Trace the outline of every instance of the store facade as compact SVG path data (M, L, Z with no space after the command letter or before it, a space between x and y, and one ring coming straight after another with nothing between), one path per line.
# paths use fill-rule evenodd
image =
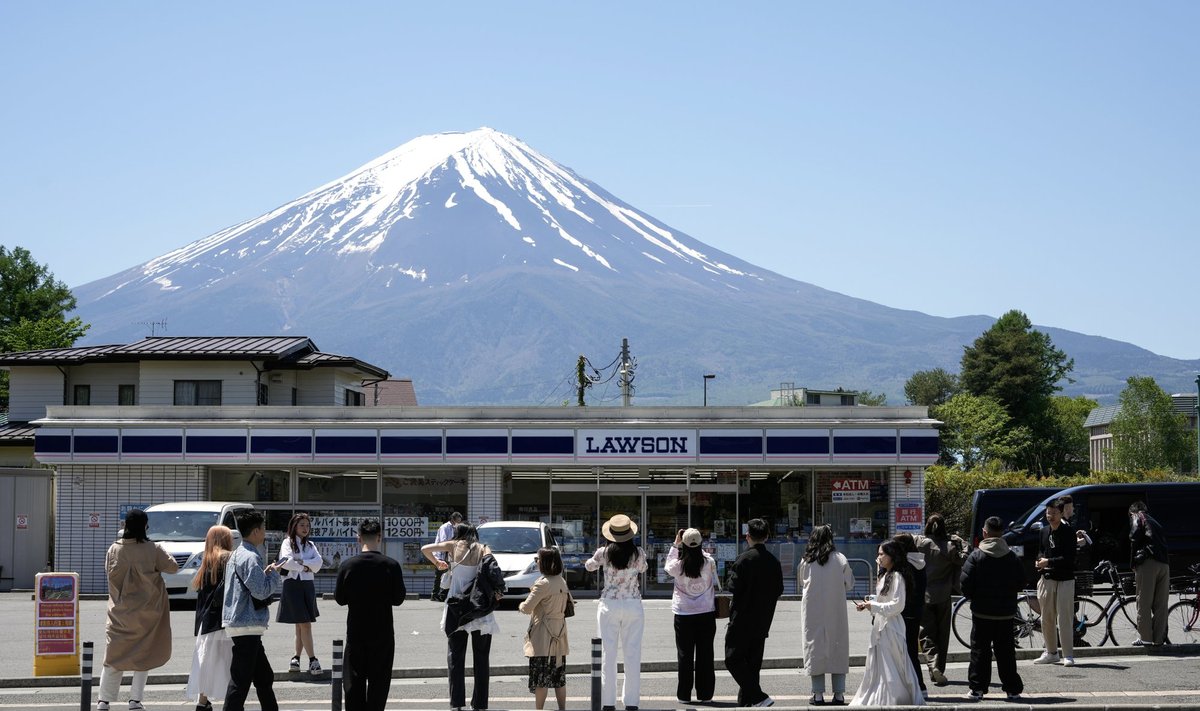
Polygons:
M267 512L270 551L276 549L292 513L303 510L314 518L313 535L328 562L318 588L331 589L336 564L356 552L353 533L361 517L382 518L385 552L403 563L410 591L428 593L433 573L418 552L454 510L473 522L508 520L542 521L550 526L566 559L570 583L584 597L599 584L581 565L600 543L600 524L617 512L634 518L651 565L644 584L648 595L670 595L662 562L678 528L698 527L722 571L745 546L742 527L750 518L765 518L772 527L771 546L783 562L788 591L794 590L794 569L813 525L833 525L839 548L868 568L880 541L900 530L920 531L924 518L923 470L938 457L937 431L925 408L820 407L792 408L586 408L52 407L38 424L34 456L56 469L55 569L81 571L84 591L103 592L103 555L128 507L183 500L245 501Z

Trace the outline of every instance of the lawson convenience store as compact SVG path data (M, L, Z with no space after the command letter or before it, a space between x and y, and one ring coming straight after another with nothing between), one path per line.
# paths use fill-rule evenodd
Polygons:
M329 567L318 579L319 589L331 588L335 564L355 551L353 532L360 517L381 517L385 528L385 551L404 563L410 591L429 592L433 573L418 552L453 511L462 511L470 521L527 520L549 523L569 566L575 568L598 546L600 525L616 512L637 520L651 567L644 584L648 595L670 595L662 565L677 528L698 527L722 570L744 547L741 529L750 518L762 517L772 525L771 546L783 562L789 593L794 587L794 569L813 525L833 525L839 546L849 557L873 562L878 542L900 530L920 530L924 518L923 471L938 455L936 424L922 407L760 407L577 408L117 407L50 407L36 432L35 458L56 468L55 569L81 572L83 592L104 592L103 559L127 508L171 501L212 500L248 502L267 513L270 547L276 549L292 513L303 510L314 517L314 534ZM571 582L584 595L596 581L581 575Z

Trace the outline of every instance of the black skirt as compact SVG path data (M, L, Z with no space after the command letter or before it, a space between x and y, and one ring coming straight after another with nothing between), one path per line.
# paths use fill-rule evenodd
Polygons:
M529 658L529 668L528 689L532 693L539 688L555 689L566 686L566 657L558 657L536 656Z
M314 582L310 580L284 579L277 617L277 622L289 624L304 623L312 623L319 615L316 599Z

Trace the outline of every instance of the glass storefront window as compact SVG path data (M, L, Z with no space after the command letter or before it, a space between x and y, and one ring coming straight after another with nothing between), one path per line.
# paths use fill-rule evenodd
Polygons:
M597 575L584 569L584 561L591 557L599 546L597 538L600 524L596 517L597 493L593 491L554 491L553 498L551 529L559 546L564 564L564 576L570 589L596 589Z
M255 503L262 502L273 502L286 503L291 501L290 492L291 471L287 469L261 469L240 468L236 469L213 469L210 474L210 487L212 501L234 501Z
M550 473L546 472L517 471L504 473L504 520L549 522L550 512Z
M714 492L696 491L691 494L691 526L698 529L703 537L702 547L716 560L719 575L724 585L728 569L739 553L740 532L737 508L737 492Z
M796 470L772 471L744 470L739 481L741 525L753 518L762 518L769 524L771 536L767 546L779 559L782 567L786 593L794 593L796 567L807 543L807 534L812 528L811 514L810 477L804 473ZM742 541L739 548L745 549L740 527L737 534Z
M867 560L873 565L879 544L888 537L888 488L885 473L877 471L825 471L815 473L818 523L832 526L837 547L846 557Z
M350 469L305 467L297 470L298 503L374 503L378 502L379 478L379 470L372 468L354 468Z
M404 569L406 585L410 591L426 594L432 591L434 570L420 553L420 547L435 540L437 530L456 511L464 515L468 521L473 520L467 508L468 475L466 469L416 469L384 468L382 483L382 500L385 552L401 563Z

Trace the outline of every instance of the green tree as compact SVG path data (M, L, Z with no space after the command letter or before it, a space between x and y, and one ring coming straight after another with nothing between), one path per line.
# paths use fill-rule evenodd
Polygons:
M970 346L965 348L961 362L960 381L965 392L978 396L991 397L1001 404L1011 419L1012 425L1025 428L1033 441L1053 437L1054 419L1051 413L1051 396L1060 388L1059 383L1073 370L1074 362L1061 350L1056 348L1048 335L1036 330L1026 315L1019 310L1012 310L1002 316ZM1042 475L1048 473L1036 451L1025 448L1008 463L1016 468L1026 468Z
M1014 424L1002 404L994 398L987 396L977 396L967 393L959 393L935 408L931 414L943 422L939 432L944 453L963 470L1015 461L1029 445L1030 436L1027 428Z
M1051 398L1048 416L1049 426L1040 439L1033 439L1029 449L1031 458L1040 464L1037 470L1057 476L1069 476L1089 473L1088 447L1089 435L1084 425L1088 415L1097 405L1097 401L1081 396L1074 397L1056 396Z
M76 300L67 286L55 278L47 266L36 262L29 251L21 247L14 247L11 251L0 245L0 353L72 346L89 328L77 317L66 319L66 313L75 308ZM0 403L6 404L8 400L8 372L0 372Z
M881 407L887 405L887 397L886 393L880 393L876 394L869 390L864 390L859 392L857 399L858 404L864 406L872 406Z
M1160 468L1179 471L1190 461L1195 449L1195 432L1190 429L1186 415L1174 411L1171 397L1157 385L1153 378L1133 376L1127 379L1127 385L1118 398L1120 407L1110 426L1113 442L1110 460L1118 471L1137 472Z
M907 402L914 405L933 407L944 403L957 393L960 388L957 375L940 368L929 370L917 371L905 382L904 391Z

